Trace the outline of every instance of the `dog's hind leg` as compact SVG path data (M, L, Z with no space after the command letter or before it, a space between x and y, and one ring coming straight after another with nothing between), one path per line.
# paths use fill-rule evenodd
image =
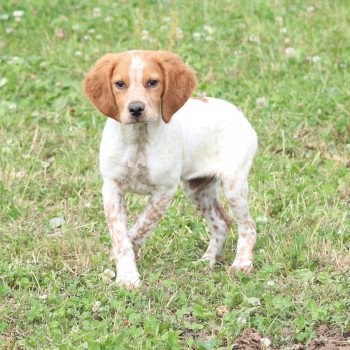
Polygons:
M249 212L248 197L248 184L246 176L239 178L224 176L222 178L222 185L223 191L231 207L233 215L238 225L238 238L236 256L232 265L231 268L237 271L242 271L248 274L253 268L253 250L256 240L256 226Z
M199 261L206 260L212 265L215 264L217 256L220 255L222 249L227 235L227 231L229 230L232 220L218 200L217 187L217 179L213 177L211 178L198 178L187 181L184 182L184 190L189 200L204 217L211 233L211 238L207 249Z

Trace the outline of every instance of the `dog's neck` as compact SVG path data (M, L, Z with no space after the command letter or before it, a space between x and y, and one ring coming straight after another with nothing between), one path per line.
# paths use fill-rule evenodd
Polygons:
M158 135L162 132L162 128L166 125L161 121L157 122L131 124L127 125L119 124L120 135L124 144L129 151L129 156L126 163L127 173L128 171L127 178L129 182L134 182L136 177L138 182L143 183L147 180L148 168L148 161L147 157L148 149L157 145L159 139Z

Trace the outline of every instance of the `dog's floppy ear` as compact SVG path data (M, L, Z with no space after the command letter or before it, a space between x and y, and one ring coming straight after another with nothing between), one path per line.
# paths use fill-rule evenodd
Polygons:
M197 83L194 71L188 66L176 55L170 52L164 51L160 51L156 53L164 75L164 88L162 96L162 117L165 123L168 123L173 115L181 108L191 95L196 86Z
M93 104L105 115L114 119L119 120L119 112L112 90L111 78L114 70L119 61L119 54L107 54L96 62L94 66L86 76L83 84L86 95Z

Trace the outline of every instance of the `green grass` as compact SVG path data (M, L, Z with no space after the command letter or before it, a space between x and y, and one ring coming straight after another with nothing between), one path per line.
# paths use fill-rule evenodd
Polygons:
M350 29L349 25L350 5L348 0L209 1L96 1L6 1L0 8L0 115L0 349L231 349L235 338L247 327L254 327L279 349L294 343L306 343L315 337L317 327L321 324L333 325L345 332L350 326L350 241L349 237L350 157ZM213 269L203 265L194 267L191 262L204 253L209 237L208 230L179 190L173 205L143 249L138 264L143 282L140 291L124 291L103 275L103 270L114 268L109 259L110 242L101 204L101 181L98 170L98 148L104 119L85 99L80 88L84 74L103 53L137 49L168 49L176 52L197 70L199 84L197 92L230 100L241 107L259 134L259 149L250 178L252 215L257 219L258 239L255 251L255 271L249 276L230 276L225 269L233 260L237 229L232 230L219 264ZM135 218L147 200L131 195L128 199L131 220ZM52 229L49 221L56 216L65 220L62 228ZM16 10L24 10L21 22L16 22L12 14ZM289 47L294 48L294 56L288 58L285 51ZM93 16L93 7L100 7L101 17ZM264 97L267 104L259 107L255 101ZM193 38L194 32L200 33L200 39Z

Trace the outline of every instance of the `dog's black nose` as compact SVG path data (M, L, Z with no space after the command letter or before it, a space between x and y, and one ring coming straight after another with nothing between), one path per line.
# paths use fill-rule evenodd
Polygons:
M133 101L128 105L128 109L132 116L134 117L138 117L141 115L145 108L145 104L143 102L139 101Z

